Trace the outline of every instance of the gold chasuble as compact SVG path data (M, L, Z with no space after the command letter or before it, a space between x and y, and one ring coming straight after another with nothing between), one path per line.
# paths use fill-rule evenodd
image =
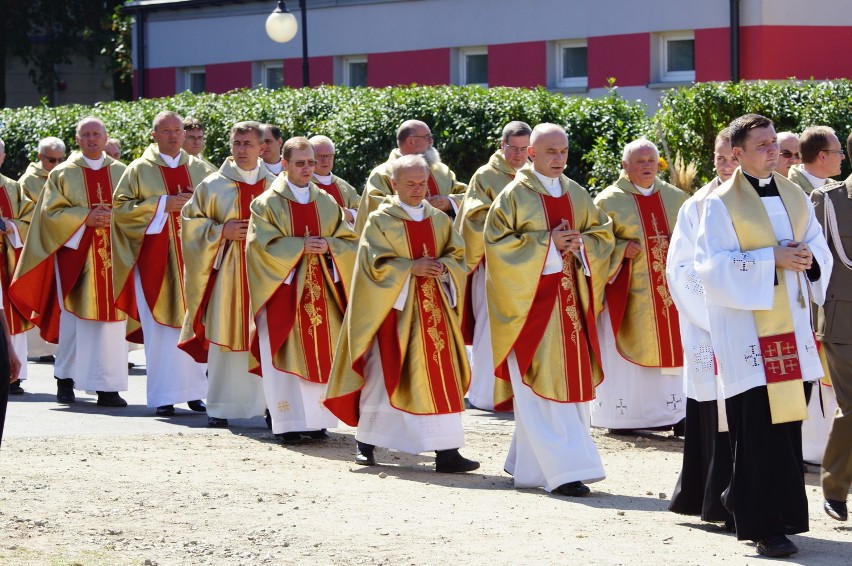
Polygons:
M53 343L58 342L60 310L57 295L55 266L58 270L63 294L61 299L66 310L81 319L105 322L124 320L124 315L116 310L112 286L113 256L111 247L110 228L85 227L75 249L66 246L84 224L92 209L99 205L112 206L112 189L124 172L125 165L105 155L102 168L96 171L87 165L81 153L73 152L68 159L52 171L37 203L30 228L10 291L12 300L21 312L30 313L30 320L39 326L42 338Z
M461 234L465 244L465 259L468 270L468 288L470 288L471 278L484 257L483 233L486 216L494 199L515 177L516 171L506 161L501 150L497 150L491 157L488 163L477 170L471 178L454 223L454 229ZM472 345L475 322L473 311L472 293L466 293L462 321L462 329L466 344Z
M324 403L340 420L352 426L358 426L360 393L364 386L366 357L375 339L378 344L386 389L391 406L405 412L421 415L457 413L464 410L463 397L471 379L459 323L459 318L466 279L463 240L453 228L451 219L424 201L424 217L422 221L412 220L400 205L397 196L384 202L366 224L359 248L346 317ZM424 257L433 258L443 263L457 295L456 307L451 305L438 279L411 275L412 261ZM407 294L402 311L395 307L406 284Z
M11 335L27 331L33 326L28 317L29 312L22 314L14 305L10 299L9 289L22 249L14 247L12 243L13 234L0 234L0 283L3 295L3 307ZM0 215L6 223L8 229L10 224L14 224L21 242L25 241L33 214L34 204L26 195L19 183L0 174Z
M18 181L22 186L22 188L27 197L35 203L48 179L48 173L38 160L29 164L24 173Z
M806 420L808 417L798 350L794 330L794 324L784 270L776 268L776 284L773 291L773 305L771 310L759 310L753 311L765 373L772 424ZM743 252L780 245L760 197L738 167L732 177L716 191L730 215L738 241ZM773 174L780 198L788 214L795 241L800 242L804 238L808 225L810 204L798 186L778 174ZM800 299L802 308L807 308L800 288Z
M180 241L180 211L167 213L168 218L162 230L155 234L145 234L155 217L160 197L189 192L213 171L202 161L181 150L178 167L172 169L162 160L156 145L151 144L141 157L130 164L119 182L114 195L114 208L112 220L114 257L114 286L117 307L128 315L127 340L141 344L143 339L137 306L133 273L133 268L138 265L143 292L155 320L160 324L176 328L182 328L186 309L183 281L183 260Z
M345 222L343 211L332 197L311 183L307 203L300 204L287 182L287 174L278 175L272 187L252 202L246 255L252 316L255 323L262 308L266 308L272 363L275 368L314 383L327 383L346 305L358 238ZM328 253L321 255L304 253L304 237L322 236L328 244ZM254 329L251 338L251 351L256 361L260 359L259 336ZM260 368L255 366L252 371L259 374Z
M360 203L358 208L359 212L355 229L359 234L362 232L368 216L382 203L386 196L394 194L389 173L389 163L402 156L398 149L393 149L386 162L374 168L370 174L362 194ZM461 204L467 186L457 181L454 172L445 164L438 162L430 166L430 174L428 180L428 186L427 197L431 195L444 195L454 200L457 204Z
M314 176L313 183L319 188L323 190L333 197L340 207L348 209L353 209L357 210L359 205L360 196L355 188L343 179L337 176L332 174L332 182L327 185L322 183Z
M814 187L808 178L802 173L803 165L799 164L790 167L787 178L792 182L799 186L808 196L814 191ZM828 182L832 182L830 178Z
M498 194L487 217L484 234L487 275L486 286L495 368L495 410L511 410L513 397L507 359L514 350L523 380L538 396L557 402L584 402L595 398L595 388L603 379L595 318L602 308L603 288L607 279L614 242L610 218L594 205L587 191L564 175L560 177L561 196L552 197L535 175L531 164L526 164L518 173L514 181ZM542 276L551 243L551 231L564 220L582 235L583 246L578 255L570 253L562 257L562 270ZM584 272L584 260L590 271L588 278Z
M224 224L231 220L249 220L252 201L272 185L275 179L261 163L257 182L251 185L244 182L232 157L228 157L217 174L208 176L196 188L192 197L182 210L181 227L181 239L185 270L185 289L187 309L178 347L187 352L199 363L206 363L210 342L227 351L248 351L250 346L249 325L251 314L246 267L246 242L226 240L222 236Z
M644 197L623 173L614 186L608 187L597 196L594 203L612 218L616 245L612 258L611 271L616 276L606 288L606 299L618 351L625 359L640 366L667 368L682 367L683 354L678 314L668 288L665 271L669 241L680 207L688 197L683 191L657 178L652 193ZM630 240L639 243L642 251L630 261L623 256Z

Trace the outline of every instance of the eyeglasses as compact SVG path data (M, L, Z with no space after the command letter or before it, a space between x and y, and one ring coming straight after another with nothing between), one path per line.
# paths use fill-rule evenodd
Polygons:
M296 161L288 162L288 169L290 165L297 168L302 168L307 165L311 167L315 166L317 162L314 160L300 160Z
M793 158L797 159L801 159L800 153L799 152L795 152L795 153L788 150L781 150L780 153L781 156L787 159Z
M505 147L504 145L504 151L508 152L521 153L526 153L528 150L528 146L518 147L510 145L506 145Z
M834 154L844 155L844 151L841 149L837 150L827 149L823 149L819 151L822 151L828 153L836 153Z
M55 164L60 162L65 158L63 157L50 157L44 156L44 159L48 161L51 164Z
M317 154L316 156L318 160L324 160L331 159L335 156L334 152L329 154Z
M434 138L432 134L428 134L424 135L412 135L408 137L417 138L423 138L429 140L433 140Z

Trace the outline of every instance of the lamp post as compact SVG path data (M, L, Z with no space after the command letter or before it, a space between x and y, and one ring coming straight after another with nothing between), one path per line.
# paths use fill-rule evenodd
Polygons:
M266 21L265 28L268 36L274 41L280 43L286 43L294 38L298 30L298 24L296 19L288 10L286 6L285 0L278 0L277 7L268 17ZM303 84L304 88L309 86L309 71L308 52L307 33L306 0L299 0L299 8L301 12L302 28L302 64Z

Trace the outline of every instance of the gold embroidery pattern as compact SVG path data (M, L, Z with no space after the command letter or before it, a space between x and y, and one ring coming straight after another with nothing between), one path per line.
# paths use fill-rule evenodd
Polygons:
M658 220L655 214L651 214L653 234L655 235L647 237L651 244L652 270L653 270L655 279L655 290L660 297L663 304L662 313L664 317L669 318L669 308L674 304L671 296L668 290L665 273L667 252L669 245L669 236L659 230Z
M319 351L318 340L319 326L323 324L324 320L322 315L323 311L323 307L317 303L322 296L322 290L320 278L320 273L319 260L317 254L308 254L306 262L306 275L302 301L303 303L303 309L308 318L310 325L307 333L312 337L314 346L314 353L316 358L317 370L321 372L321 366L319 358ZM310 237L310 230L306 225L305 232L305 238Z
M95 232L98 239L97 252L102 262L103 266L101 270L101 276L111 282L111 275L112 261L109 247L110 243L110 238L107 228L97 228ZM104 200L102 185L98 182L97 187L98 205L101 206L111 204Z
M576 303L577 294L576 293L576 287L574 279L574 270L568 258L563 258L563 262L561 284L563 290L566 291L565 308L565 312L569 317L572 324L571 341L576 344L580 333L582 331L582 327Z
M280 412L288 412L291 408L289 403L286 401L279 401L277 405L277 410Z

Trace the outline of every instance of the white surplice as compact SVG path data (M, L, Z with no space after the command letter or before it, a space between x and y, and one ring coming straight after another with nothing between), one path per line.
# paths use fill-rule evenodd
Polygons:
M727 399L753 388L767 385L753 311L772 309L776 268L772 247L743 252L740 247L729 212L716 192L706 198L697 238L695 266L705 288L713 348L720 366L722 393ZM821 304L824 300L833 261L820 226L816 220L812 208L802 192L803 206L808 206L809 218L804 238L821 270L820 279L809 283L805 274L783 269L802 373L804 381L816 380L824 375L818 354L811 323L811 311L807 302L803 307L799 301L800 287L806 298L810 287L814 302ZM768 214L775 236L779 242L793 239L793 233L787 212L780 197L763 197L761 201Z
M360 414L356 437L361 442L413 454L430 451L457 449L464 445L464 432L462 422L462 413L427 415L416 415L394 408L390 403L386 388L378 340L374 338L366 356L364 369L365 381L359 401ZM448 274L440 278L439 289L448 297L450 306L455 306L459 298ZM401 312L409 298L410 274L403 285L394 307ZM412 207L399 201L400 205L413 221L422 221L424 217L424 206Z
M261 378L249 372L249 353L244 351L236 352L224 350L211 342L208 353L208 386L206 403L208 416L223 419L250 418L263 415L266 408L266 401Z
M490 327L485 289L486 271L484 264L480 263L472 274L468 291L471 295L475 322L470 356L471 380L467 396L471 405L477 408L490 411L494 411L494 396L495 380Z
M802 438L803 458L806 462L817 465L821 465L827 444L830 430L838 406L834 388L819 381L814 383L808 405L808 418L802 424Z

